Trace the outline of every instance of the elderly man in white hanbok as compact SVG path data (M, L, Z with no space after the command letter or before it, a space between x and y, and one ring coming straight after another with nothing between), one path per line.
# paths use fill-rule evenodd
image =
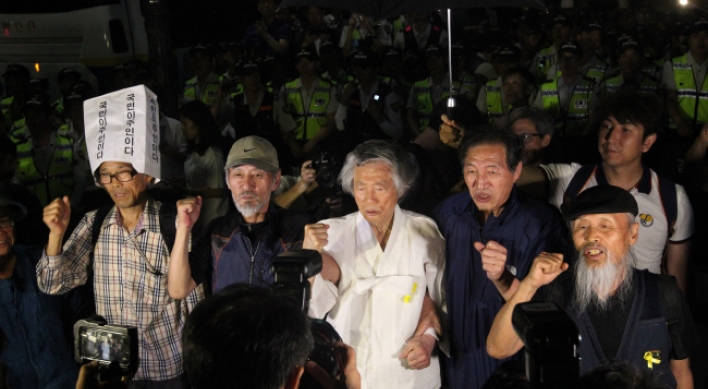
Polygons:
M414 178L414 165L409 154L401 147L385 141L370 141L360 145L348 155L340 176L343 189L355 197L359 211L341 218L324 220L316 224L306 226L303 247L320 251L323 258L323 271L314 278L310 308L310 317L322 318L329 312L327 319L340 334L344 342L355 348L362 389L383 388L439 388L441 384L438 357L432 355L437 340L435 331L431 328L419 335L425 328L416 330L427 296L440 308L444 300L443 291L444 241L434 221L427 217L400 209L398 201L410 187Z

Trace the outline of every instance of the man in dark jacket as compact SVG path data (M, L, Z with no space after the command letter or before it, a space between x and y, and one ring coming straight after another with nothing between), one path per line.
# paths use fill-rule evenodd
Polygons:
M460 147L460 157L468 192L458 194L443 202L435 213L435 218L446 241L446 283L451 342L450 359L446 361L450 388L479 388L503 361L494 359L487 354L485 342L495 315L507 299L511 297L526 274L534 258L541 252L564 252L564 227L556 210L549 206L524 196L516 190L514 184L521 172L523 146L517 136L507 130L501 130L494 127L482 127Z
M225 165L227 186L230 190L237 210L211 221L192 244L190 252L188 244L192 228L199 216L202 202L200 197L181 200L177 202L178 223L174 246L170 258L168 278L168 289L171 297L177 299L187 295L199 284L204 283L206 291L214 293L233 283L244 283L266 286L274 282L270 267L275 257L301 243L303 238L305 224L311 221L309 216L293 214L271 203L271 193L278 188L281 177L277 153L273 145L263 138L249 135L237 141L232 147Z

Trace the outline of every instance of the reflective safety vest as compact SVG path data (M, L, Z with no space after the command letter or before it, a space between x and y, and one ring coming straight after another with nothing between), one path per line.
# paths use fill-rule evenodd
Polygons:
M497 86L498 79L490 81L485 84L485 88L487 107L487 113L488 119L490 123L494 123L496 119L504 115L503 103L502 99L501 86Z
M417 102L417 106L419 126L420 131L424 130L428 127L430 116L432 113L434 104L428 85L429 79L425 79L415 83L414 88L415 98ZM440 99L442 99L450 97L450 90L449 86L444 86L441 93ZM460 90L461 86L460 82L454 81L453 85L456 90Z
M651 77L644 75L643 79L636 90L639 94L648 95L653 95L657 93L659 85L659 81ZM621 89L623 82L621 75L607 79L604 83L604 90L610 93L615 93Z
M687 54L671 60L678 97L678 103L680 110L681 117L685 120L692 122L694 125L708 122L708 77L703 81L703 85L699 88L696 84L691 66L687 61Z
M308 140L314 137L326 123L327 117L327 108L330 102L330 94L331 84L325 80L319 79L308 107L305 109L301 93L298 86L300 78L285 84L285 105L293 111L291 113L297 125L294 134L295 140Z
M576 85L573 93L567 107L561 107L558 86L558 78L550 82L542 84L541 88L543 107L545 111L552 115L555 119L556 127L558 135L563 136L580 136L585 129L588 119L588 103L592 97L593 89L593 81L581 77L580 83Z
M71 195L74 187L73 166L73 139L60 135L56 135L56 146L47 173L43 174L38 171L34 163L32 150L33 144L31 138L17 144L18 173L22 184L35 193L44 207L56 198Z
M542 49L537 53L537 71L539 75L545 76L548 72L552 65L556 63L555 56L556 58L555 46L552 46Z
M52 103L51 107L55 113L59 115L63 115L65 108L63 102L63 98L59 98L53 103Z
M186 82L185 87L183 93L183 97L192 100L199 100L206 104L206 105L211 106L214 100L217 96L220 83L223 77L221 76L217 76L218 81L208 81L205 86L199 99L196 95L196 90L198 83L197 77L196 76Z
M24 116L21 118L13 121L12 112L12 105L14 100L14 96L9 96L0 100L0 110L5 119L5 121L8 125L11 124L17 129L25 127L25 120Z
M594 65L589 68L585 74L585 78L591 79L595 83L599 83L605 76L606 72L608 68L608 64L603 60L597 59Z

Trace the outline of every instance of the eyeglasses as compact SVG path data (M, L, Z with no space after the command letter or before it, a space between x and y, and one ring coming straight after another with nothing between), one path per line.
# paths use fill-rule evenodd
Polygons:
M537 134L531 133L520 133L522 134L517 134L517 135L521 141L522 140L525 144L531 143L533 141L533 137L537 136L539 137L542 135L535 133Z
M3 218L5 219L0 219L0 228L10 228L14 226L14 220L9 218Z
M98 174L96 178L99 183L104 184L111 184L113 177L119 182L125 182L132 181L138 173L136 170L129 171L125 170L124 171L120 171L113 174L103 173Z

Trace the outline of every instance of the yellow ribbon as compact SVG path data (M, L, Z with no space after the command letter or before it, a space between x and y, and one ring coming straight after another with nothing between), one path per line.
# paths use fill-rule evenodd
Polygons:
M410 303L412 299L412 298L415 293L417 289L418 285L417 283L413 283L411 294L403 296L403 302L406 303Z
M648 367L649 369L653 369L653 364L660 364L661 360L653 357L653 353L651 351L647 351L644 355L644 359L648 362Z

